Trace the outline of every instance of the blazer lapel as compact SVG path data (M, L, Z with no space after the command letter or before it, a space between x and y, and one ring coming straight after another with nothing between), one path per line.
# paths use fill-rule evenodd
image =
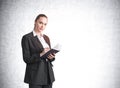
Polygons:
M41 48L39 49L43 48L43 47L37 36L33 36L32 38L32 42L33 42L36 48Z
M31 37L32 42L35 46L36 48L40 48L41 49L42 48L43 50L43 46L39 40L38 37L33 35L33 31L31 34L32 38ZM43 39L44 38L46 42L50 47L51 48L50 42L49 38L45 35L43 35Z
M50 42L49 38L45 35L43 35L43 37L45 41L49 46L51 48Z

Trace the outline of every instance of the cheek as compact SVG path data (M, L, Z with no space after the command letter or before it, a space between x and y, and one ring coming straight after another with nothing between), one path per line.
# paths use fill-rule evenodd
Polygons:
M36 25L38 28L42 26L39 24Z
M45 28L47 26L42 26Z

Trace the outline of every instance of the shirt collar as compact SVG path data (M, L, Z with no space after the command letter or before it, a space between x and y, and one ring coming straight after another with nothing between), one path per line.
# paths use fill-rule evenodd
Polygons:
M38 36L34 30L33 31L33 36L35 36L33 37ZM43 37L43 33L42 36L40 37Z
M37 35L33 29L33 36L37 36Z

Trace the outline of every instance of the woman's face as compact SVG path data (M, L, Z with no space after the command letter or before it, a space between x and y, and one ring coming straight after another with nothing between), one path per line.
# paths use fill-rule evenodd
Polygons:
M46 27L48 20L46 17L41 17L38 19L37 20L35 23L35 30L38 32L42 32Z

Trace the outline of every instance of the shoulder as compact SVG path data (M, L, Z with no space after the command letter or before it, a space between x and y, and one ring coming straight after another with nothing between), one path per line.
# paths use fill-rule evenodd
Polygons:
M30 33L23 35L22 39L21 40L22 42L26 42L32 38L33 37L33 33L31 31Z
M22 36L24 37L21 38L31 38L33 36L33 32L29 32L31 33L28 33Z

